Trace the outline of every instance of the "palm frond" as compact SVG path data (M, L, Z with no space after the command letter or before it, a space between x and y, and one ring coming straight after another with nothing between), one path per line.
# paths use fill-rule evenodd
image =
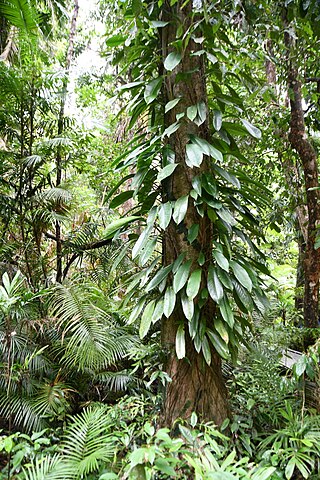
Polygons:
M126 391L130 385L134 384L135 385L142 385L143 381L140 379L129 373L125 370L117 372L102 372L95 375L95 380L102 384L110 390L117 392L122 391Z
M66 415L71 409L70 401L74 392L74 389L57 379L55 381L45 380L39 387L32 405L36 413L40 416L47 416Z
M11 394L9 398L6 393L0 393L0 415L7 419L11 419L16 426L18 426L24 430L29 431L40 430L46 426L44 421L38 414L35 410L32 397L25 397L17 394L13 395Z
M32 33L37 27L39 22L39 18L35 8L31 0L3 0L0 5L0 11L7 20L13 25L23 31L27 33Z
M38 143L38 147L43 148L51 149L63 146L68 146L72 145L72 141L70 138L64 137L57 137L55 138L44 140L39 144Z
M23 476L23 480L62 480L65 478L62 467L61 462L61 457L58 453L52 456L48 455L35 459L28 468L23 468L22 471Z
M53 312L57 319L57 323L63 330L62 339L65 350L62 360L66 366L76 368L80 371L94 370L95 371L104 370L109 365L126 356L137 341L135 337L128 333L126 329L118 327L113 320L110 313L96 306L91 300L90 287L86 287L72 286L68 287L58 284L53 301Z
M97 470L102 462L107 463L111 460L114 454L115 444L114 437L108 433L106 425L106 408L103 406L93 406L86 409L80 414L73 418L73 423L66 429L65 438L61 446L61 452L63 456L64 471L67 479L72 474L71 478L77 479L84 478L89 474Z

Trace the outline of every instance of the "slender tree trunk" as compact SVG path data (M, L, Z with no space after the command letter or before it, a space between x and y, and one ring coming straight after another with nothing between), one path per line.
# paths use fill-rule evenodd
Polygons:
M189 334L188 321L177 301L173 314L162 322L162 343L167 352L166 370L172 380L167 387L163 411L163 424L170 427L178 417L188 418L194 410L204 420L211 420L219 424L228 416L227 394L221 371L221 359L212 348L212 363L208 367L202 354L197 352ZM177 120L175 115L186 112L187 107L203 102L206 108L207 120L200 126L184 117L179 128L169 139L169 144L175 154L175 162L179 164L173 175L164 184L163 201L172 201L189 194L192 188L192 179L201 172L210 171L210 163L207 157L199 168L189 168L186 163L186 147L191 133L209 141L208 113L204 63L201 56L189 55L201 49L199 44L190 39L179 65L166 77L164 90L165 102L180 97L181 99L177 106L168 112L165 117L166 128ZM192 261L192 269L196 269L200 251L204 254L206 267L212 262L212 248L213 230L212 223L206 214L201 218L193 203L193 199L189 197L188 208L184 220L177 226L172 220L165 232L163 243L163 259L164 265L172 264L183 251L187 259ZM167 2L164 7L164 20L170 20L170 24L162 31L162 52L163 60L172 50L170 45L176 38L177 25L183 25L186 32L192 21L192 2L184 2L180 0L173 7ZM175 350L175 344L178 325L183 321L186 338L186 355L184 359L178 359ZM217 305L210 299L202 310L202 322L205 316L208 321L213 321ZM193 224L199 224L199 232L197 240L191 244L187 241L186 232ZM204 287L207 272L203 266L202 282Z
M65 70L65 76L63 81L62 94L58 122L58 129L57 133L59 138L63 134L64 126L65 106L66 102L70 68L74 47L74 41L76 30L76 26L79 8L78 0L74 0L74 7L69 36L69 43L66 57ZM60 283L62 280L62 261L63 259L62 250L61 227L59 221L56 221L55 231L56 235L56 267L57 265L56 281ZM58 147L56 159L56 185L58 188L61 184L62 178L62 156L61 147Z
M304 273L305 277L304 286L304 323L305 327L314 328L318 327L319 291L320 267L320 249L315 248L315 243L317 235L317 230L320 220L320 197L317 158L317 154L306 133L302 103L301 82L299 76L299 72L293 58L293 49L292 38L287 28L285 34L285 43L288 54L287 62L288 66L287 72L291 114L290 125L289 140L293 149L298 153L304 173L305 186L308 216L307 235L304 262Z

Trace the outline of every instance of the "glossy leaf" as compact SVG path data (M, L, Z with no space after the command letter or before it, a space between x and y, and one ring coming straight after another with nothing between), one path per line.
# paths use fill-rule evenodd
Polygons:
M215 269L211 266L210 266L208 271L207 286L210 295L213 300L217 303L222 299L224 294L223 287L218 277Z
M250 277L247 272L243 267L233 260L230 260L230 265L233 271L235 276L240 283L250 292L252 291L252 282Z
M186 283L188 279L191 265L192 261L188 259L188 261L182 264L174 275L173 284L173 288L175 293L179 292L184 286Z
M245 119L241 119L241 121L243 125L250 134L252 136L255 138L260 139L261 137L261 131L256 127L246 120Z
M140 262L141 266L144 266L148 261L152 255L154 251L157 244L157 236L156 238L150 239L149 240L146 245L141 255L140 256Z
M163 139L165 136L169 137L176 131L180 128L180 123L177 121L167 127L163 133Z
M172 265L170 265L160 269L153 278L147 286L145 290L147 292L149 292L161 283L168 275L172 269Z
M197 107L196 105L192 105L187 108L187 117L192 121L196 118L197 114Z
M152 321L153 314L155 306L155 300L151 300L145 308L142 316L139 330L139 334L141 339L145 337L147 334L150 328Z
M169 71L172 71L181 61L182 57L180 53L176 52L171 52L166 58L164 62L164 68Z
M153 315L153 323L154 323L160 319L161 319L164 313L164 298L160 298L162 299L158 300L155 306L154 312Z
M224 286L226 288L230 290L233 290L233 287L232 278L227 272L223 270L219 267L217 267L217 274L221 282Z
M203 160L203 153L201 149L198 145L191 143L186 145L186 162L187 164L190 168L195 167L200 167L201 164Z
M145 228L142 233L141 233L132 250L132 256L133 260L135 258L140 254L147 243L149 239L149 236L151 232L152 228L150 225L149 227Z
M213 250L213 255L217 263L221 268L227 272L229 272L229 262L227 258L220 252L217 250Z
M202 101L197 103L198 121L196 122L198 126L205 122L207 114L207 108L205 102Z
M164 305L163 310L164 314L168 319L172 313L175 306L176 298L175 292L171 286L169 286L166 290L164 297Z
M222 114L220 110L213 110L213 125L216 131L220 131L222 124Z
M213 169L222 177L237 188L240 188L241 186L240 182L239 181L234 175L222 168L217 165L213 165Z
M115 47L124 44L127 37L123 35L118 34L108 38L105 43L106 43L106 45L110 47Z
M160 227L164 230L167 228L170 222L172 214L172 206L170 202L168 202L161 204L161 205L158 212L159 222Z
M199 229L199 224L193 224L188 231L188 235L187 238L190 244L198 237Z
M228 332L224 324L221 320L220 318L215 318L214 321L214 327L215 329L227 345L229 341L229 337Z
M201 269L197 269L192 272L188 281L187 286L186 293L188 297L192 299L195 298L198 293L200 288L202 271Z
M178 98L174 99L168 102L165 106L165 113L166 113L172 109L178 104L181 99L182 98Z
M148 105L154 101L157 97L161 88L163 79L162 77L158 77L146 85L144 93L144 98L146 102Z
M208 366L209 365L211 364L211 351L210 346L208 340L206 336L205 335L202 341L201 349L205 360Z
M181 359L185 357L186 350L185 349L185 336L184 325L182 324L178 327L176 335L176 343L175 341L176 348L176 352L178 359Z
M208 329L207 330L207 335L209 338L213 346L217 352L222 358L227 359L228 357L228 349L226 343L216 334L212 331Z
M184 314L187 319L190 320L192 319L194 312L194 304L193 299L187 296L184 291L181 294L181 303Z
M168 165L167 165L160 170L157 176L157 181L160 182L171 175L173 175L172 174L178 165L179 164L170 164Z
M144 297L140 299L133 309L131 313L129 318L128 323L129 324L133 323L139 316L145 304L146 299Z
M234 326L234 316L228 299L225 295L219 302L219 306L220 312L222 316L225 321L229 326L232 329Z
M180 197L176 201L174 207L173 218L176 223L176 224L180 224L184 219L187 211L188 205L189 196L188 195Z
M112 238L112 237L117 231L123 227L128 225L133 222L138 220L142 217L134 216L130 216L128 217L124 217L114 221L110 224L108 226L105 230L105 239L107 239Z
M110 203L110 208L114 209L121 205L132 197L134 193L134 190L130 190L123 192L113 198Z

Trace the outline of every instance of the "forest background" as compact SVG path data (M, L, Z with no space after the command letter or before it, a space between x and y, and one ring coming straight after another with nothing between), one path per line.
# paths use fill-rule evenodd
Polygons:
M319 364L320 192L318 170L320 80L319 63L320 7L318 1L290 1L194 2L177 0L101 2L0 0L0 230L0 339L1 474L2 479L161 479L165 478L231 480L238 479L266 480L319 478L320 429L319 404Z

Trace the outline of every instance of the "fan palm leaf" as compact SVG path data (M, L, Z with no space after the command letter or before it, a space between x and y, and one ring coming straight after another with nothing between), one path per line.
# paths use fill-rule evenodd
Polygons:
M80 371L92 370L97 371L104 369L109 365L126 356L137 340L123 328L118 327L113 321L111 315L107 312L98 307L90 301L90 287L82 287L76 286L67 287L62 285L58 285L55 292L55 296L53 304L53 311L57 318L57 323L62 329L62 340L65 351L62 360L69 367L75 367Z
M33 403L33 397L25 397L17 394L13 395L11 394L9 398L6 393L0 392L0 412L1 416L8 419L10 418L14 424L27 431L33 431L42 429L46 427L44 420L39 415L35 409Z

